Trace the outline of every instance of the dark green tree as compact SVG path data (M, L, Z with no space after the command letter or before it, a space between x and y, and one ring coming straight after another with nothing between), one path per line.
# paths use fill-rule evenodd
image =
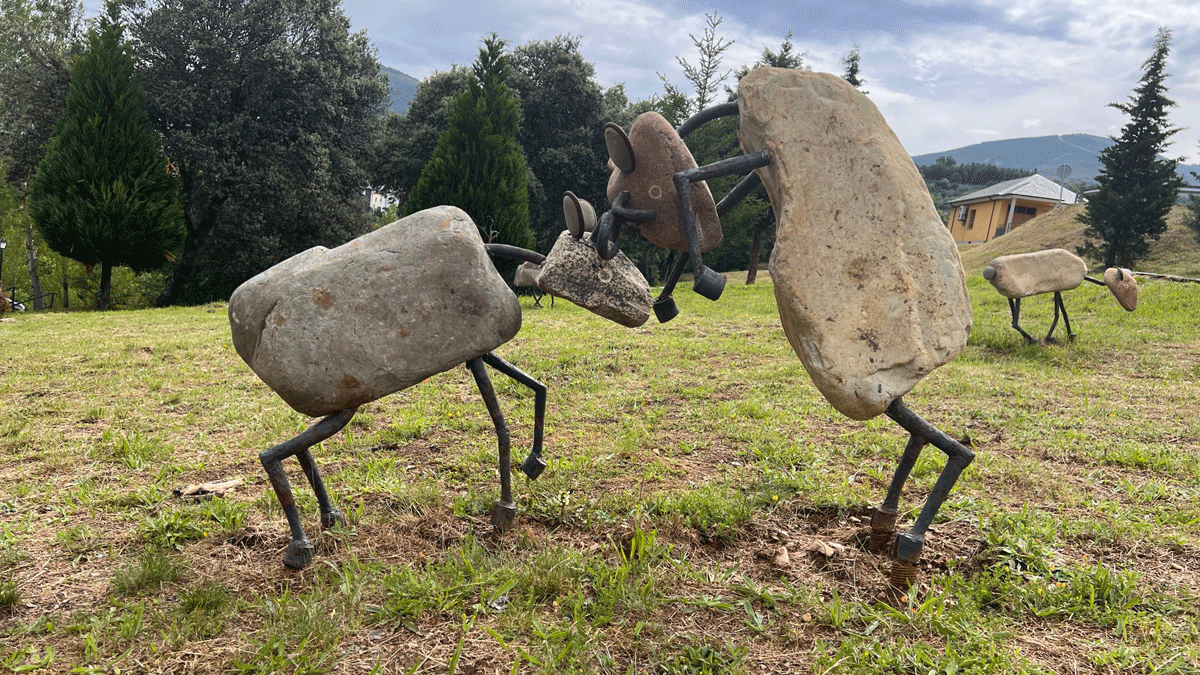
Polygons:
M63 114L57 122L29 194L29 213L42 236L54 251L88 265L100 265L102 271L96 309L108 309L113 266L128 266L137 273L162 268L181 249L184 238L178 182L168 174L166 161L161 152L159 136L148 123L144 92L134 73L134 62L129 43L123 41L124 29L116 0L110 1L96 28L88 33L88 50L74 64Z
M532 249L535 243L530 227L526 161L516 139L519 129L519 109L513 92L506 83L510 74L509 58L504 52L505 41L492 34L484 39L477 59L472 65L467 90L456 99L451 110L448 128L442 133L433 154L405 203L405 215L440 205L457 206L465 211L482 231L485 240ZM516 265L497 260L497 267L508 278Z
M604 102L602 89L596 81L594 66L579 53L579 39L571 36L558 36L551 40L529 42L514 49L511 57L512 75L509 82L518 95L521 112L521 124L518 138L530 170L530 205L531 225L540 251L548 251L565 227L562 214L562 196L568 190L598 207L604 206L607 175L605 167L607 156L602 134Z
M870 93L863 89L866 82L860 75L861 57L860 51L858 47L854 46L841 61L844 67L843 78L852 85L864 93Z
M71 60L84 49L83 8L76 0L3 0L0 4L0 155L5 161L4 178L13 189L23 213L28 184L42 157L55 122L62 113L70 80ZM44 307L38 251L44 245L37 239L31 219L20 217L14 224L24 235L26 259L33 307L40 310ZM17 249L9 248L10 257Z
M1128 103L1109 104L1131 117L1114 143L1100 153L1102 168L1096 179L1101 187L1089 200L1085 211L1077 219L1086 225L1085 243L1076 250L1082 256L1100 261L1103 267L1131 267L1149 252L1148 239L1157 240L1166 229L1166 215L1174 204L1183 181L1177 172L1177 161L1160 157L1179 128L1168 125L1168 109L1176 105L1167 95L1165 83L1171 33L1167 28L1159 28L1152 55L1143 63L1143 75Z
M167 157L177 164L185 198L186 245L158 304L191 304L226 298L242 281L285 258L316 245L336 246L369 230L374 223L361 192L370 182L366 167L379 136L381 115L387 103L387 85L366 32L354 33L337 0L153 0L134 23L152 122L162 134Z

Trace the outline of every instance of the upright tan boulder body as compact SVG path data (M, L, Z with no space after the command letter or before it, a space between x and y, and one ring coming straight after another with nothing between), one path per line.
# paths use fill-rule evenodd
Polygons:
M317 417L355 407L413 385L492 350L510 340L521 327L521 312L518 300L493 266L474 223L466 213L456 207L442 206L415 213L331 250L315 246L245 281L230 297L229 312L233 344L241 357L261 379L298 412Z
M771 164L759 170L777 217L777 234L770 269L784 332L819 390L837 410L854 419L868 419L882 413L894 399L907 393L927 374L954 358L964 347L973 321L963 271L954 241L937 214L920 173L871 100L836 76L789 69L760 68L746 75L739 84L739 138L746 153L768 150Z

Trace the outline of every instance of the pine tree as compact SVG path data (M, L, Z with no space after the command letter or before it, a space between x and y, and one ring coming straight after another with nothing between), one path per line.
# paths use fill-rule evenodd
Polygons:
M484 39L465 91L454 100L448 128L442 133L433 154L405 203L406 214L441 205L457 206L465 211L493 242L528 248L535 244L530 225L527 168L522 150L516 139L519 128L519 111L513 92L505 83L509 73L508 59L504 52L505 42L493 34ZM516 267L498 260L497 268L507 275Z
M1160 157L1179 128L1168 126L1167 110L1177 104L1167 97L1165 63L1170 48L1170 30L1160 27L1152 56L1143 64L1144 73L1129 102L1109 104L1131 117L1113 144L1100 153L1102 169L1096 180L1101 186L1077 220L1087 225L1084 245L1076 249L1080 255L1102 261L1104 267L1130 267L1149 252L1148 238L1156 241L1166 229L1166 216L1173 205L1183 181L1177 172L1177 161Z
M167 172L167 163L161 151L159 136L148 123L143 89L134 76L134 62L129 44L121 40L124 32L116 0L109 0L106 13L88 36L89 48L74 64L63 114L58 119L30 190L28 212L45 240L54 251L90 266L100 264L102 272L96 308L108 309L113 266L126 266L137 272L157 269L169 262L182 247L185 235L178 184Z
M861 55L858 47L854 46L841 61L844 67L844 71L843 78L853 86L864 93L869 93L862 88L867 82L860 77Z

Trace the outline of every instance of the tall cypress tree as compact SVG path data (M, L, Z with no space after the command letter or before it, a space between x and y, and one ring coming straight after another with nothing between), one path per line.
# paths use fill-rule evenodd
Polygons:
M452 205L463 209L493 242L529 248L535 244L530 225L527 168L522 150L517 141L519 126L519 109L512 91L505 83L509 73L508 59L504 52L505 42L493 34L484 39L470 76L467 90L454 100L448 128L441 134L433 154L405 203L405 214L440 205ZM507 276L515 266L498 261L497 267Z
M1084 245L1076 249L1080 255L1102 261L1105 267L1130 267L1149 252L1147 238L1157 240L1166 229L1166 216L1173 205L1183 181L1177 172L1177 161L1160 157L1179 128L1168 126L1168 109L1177 105L1166 96L1164 81L1167 76L1165 65L1170 45L1170 30L1160 27L1156 40L1154 52L1143 65L1144 73L1129 102L1109 104L1131 117L1113 144L1100 153L1102 168L1096 179L1100 187L1077 220L1087 225Z
M88 33L88 50L75 62L63 114L59 117L30 189L28 211L43 237L52 250L90 266L101 265L101 279L96 308L103 310L109 307L112 267L126 266L137 272L158 269L174 258L185 238L178 182L168 172L158 133L149 125L143 88L135 76L130 45L122 40L124 31L116 0L111 0L97 26Z

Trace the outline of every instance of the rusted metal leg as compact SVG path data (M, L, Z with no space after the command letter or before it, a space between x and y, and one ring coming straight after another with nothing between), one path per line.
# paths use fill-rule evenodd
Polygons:
M657 320L661 323L665 323L676 317L679 312L672 295L675 287L687 264L689 255L685 250L679 253L664 279L664 286L659 296L654 300L653 307Z
M897 467L882 504L872 513L869 546L870 551L878 554L891 553L895 543L896 525L898 514L899 499L906 482L927 441L919 436L911 435Z
M676 173L673 180L677 194L680 217L688 247L688 252L693 264L693 290L709 300L717 300L724 290L725 276L704 266L699 248L698 231L694 213L691 206L690 187L691 183L736 173L743 173L769 164L769 155L765 150L723 160L693 169Z
M481 357L485 363L518 382L533 390L535 397L534 430L533 442L530 453L525 460L518 468L531 479L536 479L548 465L542 457L543 435L547 394L547 389L545 385L494 354L489 352Z
M477 386L485 402L497 432L499 451L499 465L501 488L501 498L493 503L491 522L496 529L502 532L511 528L515 520L516 506L512 496L511 473L510 433L499 405L498 399L489 377L482 357L478 357L467 362L467 366L474 376Z
M334 508L310 449L300 451L296 456L313 490L319 506L320 520L322 528L329 528L337 524L344 525L346 521L343 513L339 510Z
M1067 342L1073 342L1076 336L1071 329L1064 302L1060 291L1054 291L1054 304L1055 314L1049 331L1047 334L1045 341L1049 343L1053 342L1052 335L1057 325L1061 313L1067 335Z
M326 507L333 511L308 448L327 439L345 427L353 416L356 408L334 413L325 417L294 438L261 452L259 457L288 521L292 539L285 553L284 562L289 568L302 569L311 563L312 547L304 532L293 493L282 467L282 460L302 453L308 457L299 461L311 483L315 475L314 492L321 485L318 495L319 502L324 497L322 509L322 521L324 525Z
M1036 339L1034 338L1019 326L1020 304L1020 299L1013 299L1011 298L1008 300L1012 317L1012 322L1011 326L1018 331L1024 336L1028 343L1032 344L1036 342Z
M913 526L905 533L897 535L895 547L896 560L893 565L890 577L893 584L901 587L909 585L915 580L916 566L920 558L925 533L962 473L974 458L974 453L957 441L951 438L913 412L898 398L891 403L886 411L887 415L913 436L928 442L944 452L948 459Z

